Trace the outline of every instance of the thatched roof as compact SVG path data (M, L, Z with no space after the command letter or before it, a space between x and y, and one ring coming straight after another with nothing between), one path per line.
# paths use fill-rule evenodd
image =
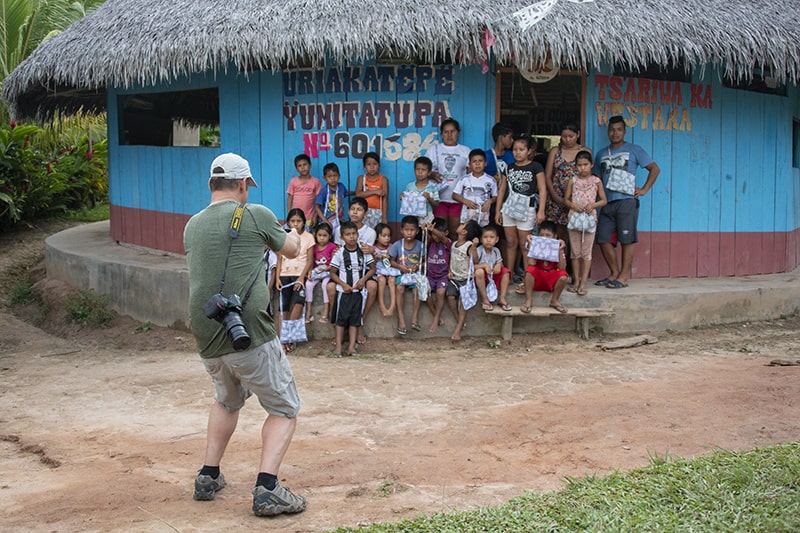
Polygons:
M105 108L105 87L127 87L165 82L195 73L234 68L245 71L337 62L352 63L386 54L438 63L449 57L456 63L479 63L485 56L483 44L484 28L488 28L497 41L491 49L499 64L542 64L549 52L562 67L590 67L606 61L633 67L654 63L667 66L681 59L692 67L717 66L730 78L749 78L753 68L770 68L778 79L797 81L800 76L800 20L796 0L597 0L583 4L559 0L547 16L530 30L522 30L512 13L539 0L164 0L108 0L103 6L42 45L4 81L2 94L17 118L50 115L56 108L68 113L80 107Z

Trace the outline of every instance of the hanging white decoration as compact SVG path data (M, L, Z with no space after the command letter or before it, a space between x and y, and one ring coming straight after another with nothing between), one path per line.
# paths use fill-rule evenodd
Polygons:
M515 12L511 15L517 19L520 27L523 31L528 29L543 19L555 5L558 0L541 0ZM592 2L595 0L566 0L573 3L587 3Z

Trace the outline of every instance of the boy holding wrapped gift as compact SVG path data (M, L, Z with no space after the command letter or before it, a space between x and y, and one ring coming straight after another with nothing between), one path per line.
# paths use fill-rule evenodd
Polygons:
M564 241L557 238L557 227L552 221L543 221L539 227L538 237L529 237L528 265L525 274L525 302L520 311L530 313L532 309L532 291L544 291L552 293L549 306L561 313L567 313L567 308L560 303L560 296L567 284L569 277L566 271L566 245Z

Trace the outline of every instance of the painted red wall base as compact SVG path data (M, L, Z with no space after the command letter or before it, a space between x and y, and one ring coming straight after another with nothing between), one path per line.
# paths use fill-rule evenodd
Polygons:
M632 270L632 278L741 276L794 271L800 263L800 228L790 232L768 233L694 233L640 232ZM593 251L593 266L590 277L597 279L605 277L609 272L597 244Z
M696 233L640 232L632 272L632 278L739 276L793 271L800 263L800 228L790 232L768 233ZM117 241L181 254L185 253L183 246L183 228L191 216L121 207L112 205L110 211L111 237ZM591 278L598 279L605 277L609 271L602 257L599 247L594 246Z
M110 209L110 227L112 239L120 242L137 245L179 254L184 254L183 239L183 228L191 216L171 213L121 207L111 204Z

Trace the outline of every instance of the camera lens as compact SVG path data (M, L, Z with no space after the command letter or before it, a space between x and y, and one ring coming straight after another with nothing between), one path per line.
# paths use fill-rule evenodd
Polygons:
M251 343L251 339L246 330L239 314L234 312L229 312L223 319L222 323L230 339L235 350L240 351L247 349Z

